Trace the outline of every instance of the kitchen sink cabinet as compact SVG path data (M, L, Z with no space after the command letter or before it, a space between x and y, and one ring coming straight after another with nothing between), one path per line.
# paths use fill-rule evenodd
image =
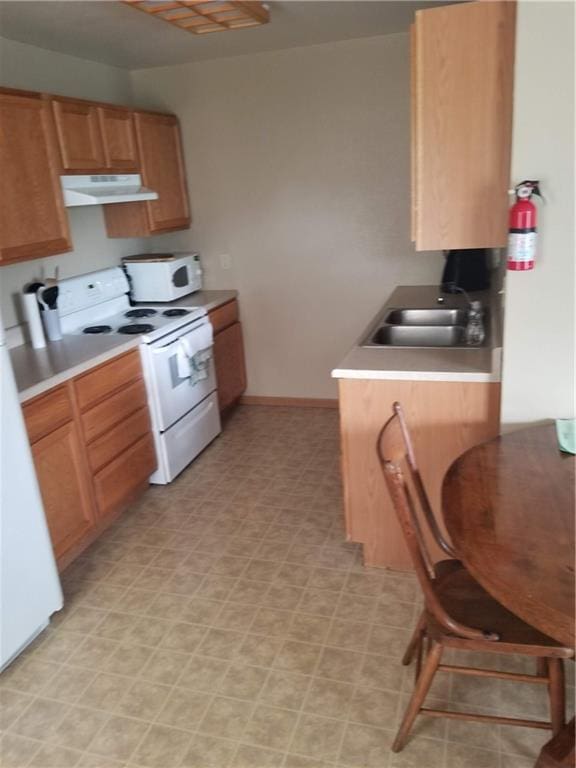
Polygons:
M56 559L60 562L95 526L95 512L90 483L90 474L83 447L80 429L74 418L72 394L68 385L63 385L25 405L23 411L30 439L34 463Z
M499 434L500 383L496 382L480 382L341 379L339 383L339 394L345 515L347 540L363 544L364 564L402 570L414 570L384 479L376 451L377 437L382 426L392 413L392 403L400 401L404 409L415 447L416 456L426 488L437 517L441 520L441 491L444 475L453 461L466 450ZM430 543L439 560L444 555Z
M143 184L157 192L159 196L157 200L123 204L105 207L105 217L108 235L112 237L141 237L189 228L191 222L178 118L172 115L136 111L134 115L135 129Z
M63 568L94 540L120 513L142 493L156 467L156 457L138 351L132 351L115 358L26 403L23 410L55 554L59 567Z
M246 388L246 373L242 329L239 319L238 302L234 300L211 311L209 316L214 332L214 359L217 383L218 400L220 412L224 411L240 399Z
M38 94L0 88L0 200L0 265L71 251L72 246L59 178L58 150L51 111L50 102Z
M505 246L507 242L508 197L510 175L515 25L515 1L488 2L481 0L417 11L411 34L412 52L412 236L417 250L464 249Z

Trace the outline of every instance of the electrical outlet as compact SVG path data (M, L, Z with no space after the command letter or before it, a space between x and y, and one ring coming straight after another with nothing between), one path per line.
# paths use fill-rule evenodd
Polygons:
M232 257L228 254L221 254L219 257L220 262L220 266L222 270L228 270L232 268Z

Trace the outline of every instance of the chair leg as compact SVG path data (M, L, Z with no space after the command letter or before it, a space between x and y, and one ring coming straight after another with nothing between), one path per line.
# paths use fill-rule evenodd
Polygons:
M541 677L548 677L548 667L546 658L537 658L537 675Z
M432 641L429 652L420 675L417 681L411 698L405 713L402 723L392 746L392 751L397 752L401 751L405 744L415 719L419 712L432 682L442 656L443 646L439 643Z
M562 659L550 658L547 661L548 665L549 681L548 685L549 691L551 719L553 735L556 736L561 730L565 724L565 698L564 675L564 668Z
M402 664L407 667L411 662L418 647L422 641L422 637L425 627L425 615L423 611L415 628L413 634L402 659Z

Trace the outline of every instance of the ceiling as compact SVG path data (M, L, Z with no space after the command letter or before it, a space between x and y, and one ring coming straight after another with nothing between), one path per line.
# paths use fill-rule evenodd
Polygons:
M86 59L130 69L163 66L309 45L407 31L416 9L438 5L447 5L446 0L438 2L420 2L409 0L290 0L282 2L270 2L271 20L269 24L251 29L220 32L199 37L113 0L15 0L0 0L0 35L6 38Z

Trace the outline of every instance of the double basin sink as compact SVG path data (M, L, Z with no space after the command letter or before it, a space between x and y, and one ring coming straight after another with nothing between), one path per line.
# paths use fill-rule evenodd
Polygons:
M466 328L468 321L468 308L409 308L389 309L363 340L362 346L373 347L383 346L406 347L469 347L466 338ZM477 346L486 346L486 337L482 344Z

